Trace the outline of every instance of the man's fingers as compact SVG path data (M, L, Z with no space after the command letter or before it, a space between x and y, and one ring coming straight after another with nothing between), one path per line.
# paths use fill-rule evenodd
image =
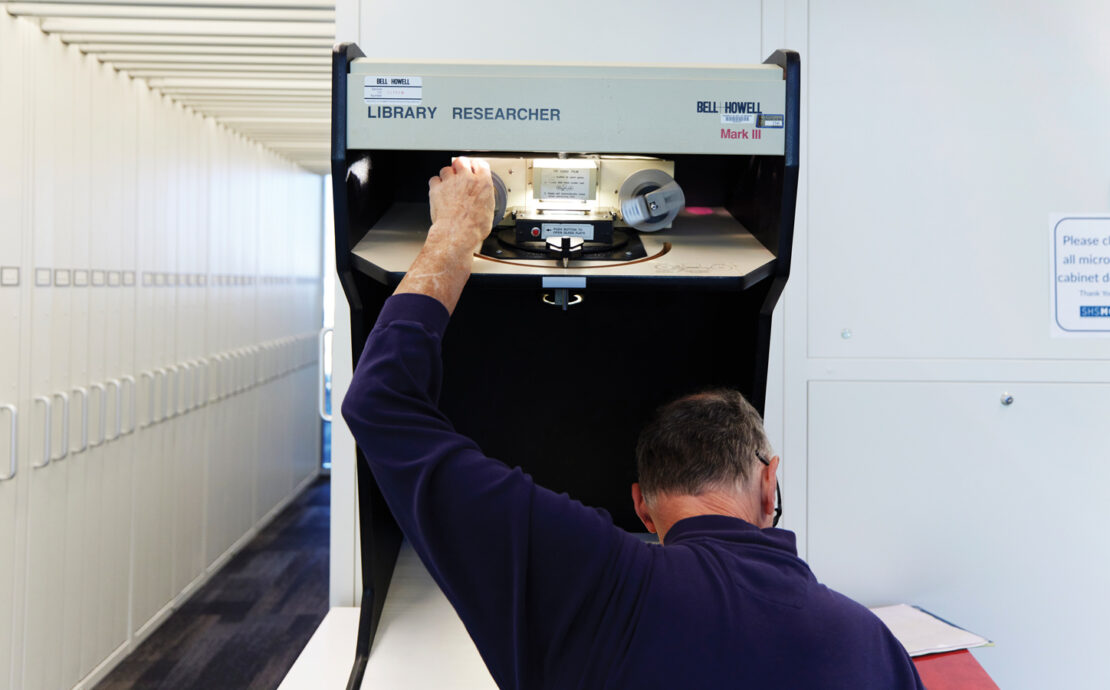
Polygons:
M446 179L450 176L455 172L452 166L446 166L441 169L439 173L439 178Z
M429 179L428 183L429 189L432 189L442 182L441 178L438 176L434 176Z
M488 162L482 159L472 159L472 168L475 173L484 176L488 176L490 172L490 168Z
M468 157L460 156L453 161L453 166L456 172L462 173L467 172L473 172L472 161Z

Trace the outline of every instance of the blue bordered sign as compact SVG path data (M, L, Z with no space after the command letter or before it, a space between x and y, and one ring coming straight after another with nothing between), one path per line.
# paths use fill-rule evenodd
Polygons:
M1110 214L1060 214L1051 218L1050 236L1052 332L1053 336L1110 336Z

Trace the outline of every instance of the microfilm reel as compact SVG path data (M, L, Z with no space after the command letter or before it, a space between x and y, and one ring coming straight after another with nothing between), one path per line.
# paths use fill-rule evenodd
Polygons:
M676 206L655 215L638 199L649 193L673 185L677 187L674 179L664 171L652 168L639 170L627 177L621 186L618 198L624 220L635 229L645 232L654 232L669 226L682 209L681 205Z

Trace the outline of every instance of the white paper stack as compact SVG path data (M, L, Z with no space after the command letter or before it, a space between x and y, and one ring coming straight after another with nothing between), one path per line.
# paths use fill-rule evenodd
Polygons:
M950 624L921 609L905 604L877 607L871 609L886 625L907 650L911 657L991 645L990 641L978 635Z

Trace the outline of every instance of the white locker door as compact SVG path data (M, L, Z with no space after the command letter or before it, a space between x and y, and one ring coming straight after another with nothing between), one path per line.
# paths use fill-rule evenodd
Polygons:
M206 150L197 144L203 135L203 120L196 115L183 113L184 133L189 144L186 161L188 203L185 218L187 224L180 236L181 256L186 260L184 293L186 301L184 343L185 366L187 371L183 405L188 412L184 420L188 441L183 459L184 481L188 496L185 515L189 535L188 558L190 582L204 573L204 494L206 465L203 456L206 427L204 409L197 402L197 377L199 373L195 360L203 354L204 340L204 296L198 276L204 271L204 240L203 225L207 212L207 163Z
M284 416L285 410L277 408L273 403L273 396L265 396L252 391L249 396L256 415L258 469L255 477L259 488L259 502L256 520L269 513L284 494L282 488L284 484L283 455L289 452L287 421ZM276 176L258 174L257 204L251 226L250 246L254 248L250 253L253 260L246 268L251 277L267 272L280 270L277 255L284 240L282 219L275 219ZM252 285L247 288L251 305L259 315L258 327L252 342L285 335L280 329L280 320L269 306L266 293ZM259 170L267 169L270 163L268 155L254 147L251 152ZM281 299L280 286L274 286L275 299ZM284 346L278 348L279 355L284 353Z
M109 308L110 292L118 288L109 287L108 269L117 234L115 204L118 197L113 182L116 152L119 145L112 121L109 67L94 65L89 120L92 133L90 155L96 174L90 178L90 210L89 214L90 252L89 325L87 333L88 369L90 396L90 446L84 459L86 466L85 518L88 526L84 534L82 559L84 574L80 618L81 624L80 673L82 677L92 670L102 658L104 642L104 592L108 585L105 574L111 555L104 550L108 540L106 515L111 509L110 455L114 450L114 405L118 390L109 383L108 350L114 346Z
M33 79L28 97L34 112L30 173L31 227L32 249L31 350L25 364L29 373L32 408L27 412L30 419L29 458L34 469L29 469L28 526L24 626L23 681L16 686L29 690L60 687L61 679L57 641L61 637L63 614L60 592L63 588L66 464L52 460L61 453L51 445L51 411L62 412L55 400L56 382L55 358L67 351L68 343L55 341L53 272L56 240L55 215L57 198L61 197L65 152L59 149L67 95L59 76L64 68L64 53L58 40L30 31L26 37L27 56L34 56L27 68Z
M174 243L176 259L175 267L176 321L174 402L171 406L178 414L169 422L174 428L173 471L175 491L174 504L174 591L180 592L190 585L201 573L203 550L200 518L202 474L197 445L197 416L190 409L189 387L192 374L188 361L195 352L194 344L199 328L195 321L196 289L191 278L196 271L195 245L197 196L196 149L192 142L192 118L178 106L173 111L174 135L179 140L178 173L178 225Z
M302 205L301 213L306 259L302 269L298 274L305 283L302 287L307 303L309 342L307 360L309 367L306 376L312 383L311 389L314 394L325 385L320 351L310 335L324 324L323 305L323 253L324 249L323 204L323 179L316 175L301 175ZM317 406L310 400L305 402L308 433L302 476L316 475L322 464L322 440L323 422L317 411ZM332 409L338 409L333 400Z
M171 368L176 360L176 294L172 283L176 275L176 240L178 228L179 194L179 157L180 145L174 120L175 107L168 99L158 98L157 117L159 124L158 156L154 162L158 170L160 211L159 242L155 249L157 265L154 281L156 298L157 340L156 351L163 383L159 396L160 422L157 426L160 443L155 455L160 466L158 491L161 502L159 512L160 533L164 539L158 552L165 567L159 574L166 586L164 603L168 603L180 591L175 576L175 545L178 539L174 521L176 440L173 404L176 388Z
M100 663L127 641L128 618L131 476L131 455L129 407L124 405L128 392L133 350L133 304L127 298L131 290L124 285L123 275L133 255L134 215L134 153L135 109L129 95L128 78L113 70L103 68L106 127L104 134L110 143L110 154L106 161L105 178L112 191L106 234L96 239L102 246L107 282L105 290L105 378L110 397L105 417L110 441L105 447L99 540L102 553L100 589L96 594L100 609L93 656L95 665Z
M23 35L17 28L15 18L0 13L0 93L12 96L0 99L0 166L0 351L3 355L0 359L0 686L16 687L15 631L17 596L17 569L23 562L17 551L17 530L22 522L17 515L17 488L24 480L29 470L28 462L19 462L18 431L19 413L26 414L26 407L20 399L22 301L30 277L23 263L23 243L28 236L24 216L25 108L23 62Z
M135 434L136 459L133 465L133 504L132 521L133 549L131 554L132 586L132 631L139 634L168 600L168 586L161 586L170 579L159 575L169 566L159 548L168 541L159 519L165 509L160 490L162 460L161 433L158 423L162 378L158 371L162 361L155 355L159 329L157 303L153 275L158 269L156 254L161 235L159 171L161 167L159 159L158 103L155 95L144 86L136 83L133 87L138 103L136 178L138 218L137 248L135 330L135 360L138 388L138 427Z
M256 340L258 331L252 318L249 322L247 317L254 313L253 295L248 294L245 278L253 274L257 259L256 245L257 201L259 182L258 165L254 146L241 141L238 150L242 174L236 203L235 252L236 261L233 271L232 292L238 328L233 343L239 351ZM258 434L257 410L253 396L249 390L239 390L234 401L234 416L239 434L238 439L239 457L243 459L241 469L250 487L251 511L250 523L254 525L265 511L260 510L261 493L258 475L263 461L259 452L260 444L269 441ZM241 371L246 365L246 356L240 353L237 357L236 372ZM237 375L237 386L243 383L243 375Z
M275 452L286 445L284 422L270 403L274 394L256 394L252 392L249 396L257 414L257 436L256 453L258 461L256 476L259 503L256 519L268 513L273 505L275 496L275 484L279 479L277 466L280 461ZM259 175L255 200L254 219L250 227L248 255L254 259L244 270L250 275L262 275L276 270L274 259L275 251L282 241L281 226L274 224L272 215L273 177ZM270 292L277 289L264 286L246 288L252 307L257 315L255 332L250 342L273 340L282 333L273 325L274 315L269 307ZM260 169L266 164L264 154L252 147L251 154ZM256 230L264 226L266 230L264 239Z
M66 467L67 481L63 598L64 624L58 644L63 687L71 687L81 676L80 656L81 642L81 612L86 573L84 562L84 541L91 536L91 528L85 506L90 413L89 392L88 352L84 336L89 329L90 271L90 186L88 182L93 173L89 142L92 134L89 118L91 97L96 61L73 48L69 52L69 58L78 72L72 88L71 123L73 134L69 162L73 183L70 189L72 208L72 226L69 232L71 283L69 290L71 342L68 348L70 367L70 455Z
M94 402L90 436L94 437L89 449L85 510L91 526L84 541L84 561L87 568L81 615L81 676L94 669L118 644L119 621L127 619L126 603L117 598L122 576L124 592L127 587L127 556L119 554L115 539L130 539L127 529L116 535L119 505L127 506L131 493L120 473L120 391L122 384L118 370L120 342L120 227L123 217L123 198L120 192L123 136L119 109L118 74L99 63L94 74L90 121L92 128L92 160L98 171L91 179L90 248L91 271L89 334L89 371Z
M231 226L228 221L229 205L230 164L226 135L213 125L208 130L207 137L211 160L208 184L209 202L207 230L208 238L208 279L204 288L207 300L206 343L211 365L208 379L210 390L208 437L204 456L207 463L206 480L205 566L209 567L233 544L236 527L244 527L236 516L241 513L242 499L235 489L235 458L228 452L234 436L229 433L227 401L223 399L224 353L227 349L226 339L228 316L225 312L226 295L222 277L227 272L228 238Z

